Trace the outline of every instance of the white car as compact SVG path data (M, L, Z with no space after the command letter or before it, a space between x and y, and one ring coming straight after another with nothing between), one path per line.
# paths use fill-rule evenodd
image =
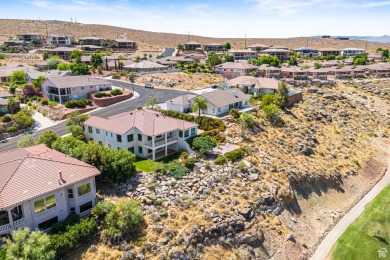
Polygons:
M147 83L146 83L144 87L147 88L154 89L154 88L151 84Z

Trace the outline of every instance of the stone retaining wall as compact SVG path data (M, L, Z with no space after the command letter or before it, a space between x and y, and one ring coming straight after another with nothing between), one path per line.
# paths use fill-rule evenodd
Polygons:
M91 99L94 104L100 107L105 107L122 101L130 99L133 95L132 91L125 89L124 90L122 95L114 96L110 97L106 97L98 98L94 97L93 94L90 93L88 97L90 99Z

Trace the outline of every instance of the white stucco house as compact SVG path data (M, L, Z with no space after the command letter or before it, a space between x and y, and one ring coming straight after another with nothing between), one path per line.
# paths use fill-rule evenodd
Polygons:
M346 55L351 57L355 57L355 56L360 54L364 54L366 51L365 49L353 48L346 48L341 50L340 49L340 54L342 55Z
M245 93L256 94L275 94L278 88L279 82L279 81L273 78L265 78L249 76L239 76L239 77L229 80L226 83L228 88L238 88Z
M243 108L249 107L250 103L250 97L237 88L232 88L230 89L222 90L218 90L210 92L200 94L198 97L204 98L208 101L207 106L207 110L201 111L202 113L217 116L228 113L232 108L242 109ZM192 106L194 102L194 98L190 100L191 106Z
M46 79L41 85L42 89L42 93L44 97L57 102L62 103L66 102L70 100L76 100L84 98L87 98L87 94L102 91L108 90L112 89L112 85L106 80L100 78L96 78L86 75L82 76L53 77L51 77Z
M190 100L196 97L198 95L194 94L186 94L172 99L165 102L165 109L167 110L171 110L183 113L187 113L191 111L191 105Z
M94 116L87 120L84 124L85 135L88 140L112 149L123 149L131 152L138 156L155 160L165 157L175 152L180 148L184 148L189 151L191 150L188 144L185 140L197 135L198 131L198 125L194 123L165 116L160 112L148 109L135 110L107 118L107 119Z
M15 149L0 153L0 181L1 189L0 194L1 198L0 203L0 235L8 234L12 231L24 227L28 227L33 230L38 229L46 231L50 229L53 224L65 220L68 215L73 214L78 214L83 217L90 213L96 202L96 195L95 176L101 174L97 168L42 145L38 145L30 147Z
M28 83L32 83L32 81L37 79L40 76L42 76L46 78L60 77L67 76L73 76L73 73L69 70L49 70L47 71L27 71L25 77L26 75L26 80Z

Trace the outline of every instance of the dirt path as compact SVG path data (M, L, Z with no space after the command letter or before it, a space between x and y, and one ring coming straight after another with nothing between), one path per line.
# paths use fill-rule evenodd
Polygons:
M390 182L390 157L388 160L388 167L386 172L382 179L343 217L337 224L327 235L322 241L318 247L315 253L312 257L313 260L331 259L331 256L329 254L333 246L339 237L343 234L350 224L354 222L361 214L364 210L367 204L373 200ZM390 152L390 145L387 150Z

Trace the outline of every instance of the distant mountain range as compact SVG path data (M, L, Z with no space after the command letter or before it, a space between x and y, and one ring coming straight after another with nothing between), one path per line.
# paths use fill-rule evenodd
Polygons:
M352 39L356 40L360 40L372 42L383 43L390 43L390 37L389 35L385 35L383 36L331 36L331 38L337 38L339 37ZM322 38L322 36L314 36L310 38Z

